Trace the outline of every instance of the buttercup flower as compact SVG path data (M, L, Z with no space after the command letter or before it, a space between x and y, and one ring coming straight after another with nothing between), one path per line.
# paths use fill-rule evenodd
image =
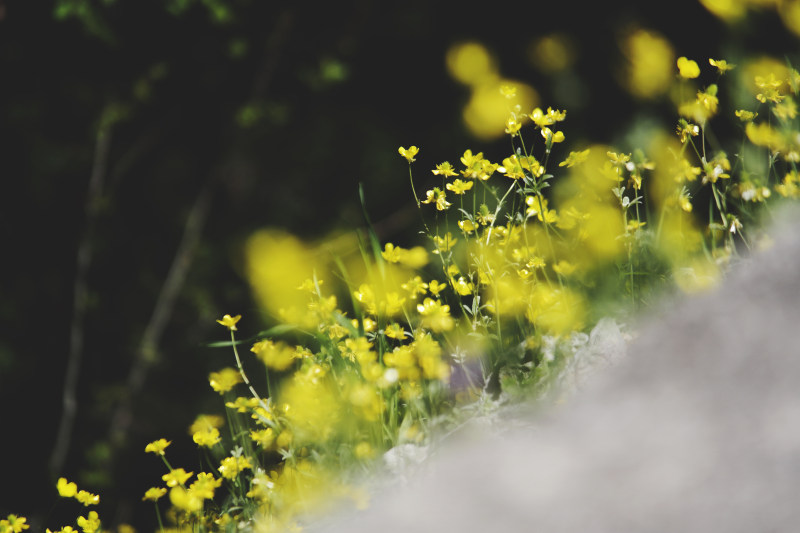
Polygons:
M76 494L75 498L81 503L85 506L94 505L99 505L99 496L88 492L88 491L81 490Z
M74 497L77 493L77 485L73 482L68 482L66 478L62 477L57 480L57 489L61 497L65 497L69 498Z
M677 60L677 64L679 71L680 76L686 79L693 79L699 77L700 71L698 64L694 61L682 56Z
M455 176L456 174L455 170L449 162L445 161L445 162L436 165L436 168L431 172L435 175L440 175L444 177Z
M150 487L146 492L142 499L143 501L148 500L155 502L166 494L167 489L162 487Z
M717 68L720 74L724 74L729 71L735 68L737 66L734 64L729 64L726 60L722 59L716 60L709 57L709 64Z
M217 320L218 323L226 327L232 331L237 331L236 324L241 318L241 315L237 315L233 317L227 314L226 313L221 320Z
M411 146L407 149L401 146L398 150L399 154L405 158L410 163L415 161L415 156L419 153L419 148L415 146Z
M147 444L145 449L145 453L153 453L164 456L164 451L172 442L162 438Z

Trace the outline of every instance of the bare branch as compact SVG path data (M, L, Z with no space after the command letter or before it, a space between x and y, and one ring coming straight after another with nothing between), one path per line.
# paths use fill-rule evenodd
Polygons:
M111 143L111 127L107 126L98 132L95 145L93 165L88 186L85 207L85 228L78 249L76 275L74 285L73 311L70 329L69 351L62 398L63 410L54 446L49 463L51 473L54 477L61 472L69 449L78 407L77 389L84 349L84 328L88 297L87 273L92 260L94 229L101 197Z

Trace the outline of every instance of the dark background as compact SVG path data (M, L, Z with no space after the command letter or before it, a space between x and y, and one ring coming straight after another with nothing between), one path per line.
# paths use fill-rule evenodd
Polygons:
M145 489L159 484L164 465L143 451L146 443L162 436L175 441L170 451L174 464L190 468L198 456L186 429L199 412L219 412L222 404L206 383L208 372L230 364L228 352L203 347L203 343L224 339L225 332L213 321L224 313L243 314L242 329L252 333L264 327L241 270L241 243L254 229L278 225L309 239L363 224L356 186L363 182L369 215L384 228L384 239L418 232L405 163L397 154L397 146L420 145L417 177L445 159L455 163L466 148L485 152L494 161L507 155L507 139L487 143L470 137L459 117L469 91L447 75L444 58L449 45L467 39L483 42L497 58L502 75L532 83L545 106L564 107L554 79L532 67L526 49L535 37L558 30L572 35L579 48L572 74L580 81L582 100L571 104L564 128L569 140L617 141L646 109L619 86L614 73L625 61L618 44L620 32L634 24L655 30L671 40L677 54L702 60L739 51L781 53L796 46L774 13L754 13L738 27L725 26L696 2L491 2L474 9L461 2L382 2L375 0L299 3L246 0L190 1L120 0L0 1L0 311L0 515L20 513L40 527L61 528L86 511L75 502L58 501L54 480L61 475L102 496L99 510L106 526L128 521L145 531L154 528L153 504L140 501ZM63 460L51 462L62 417L64 384L71 350L82 355L75 372L78 400L73 429ZM674 113L665 102L647 103L646 112L674 128ZM241 120L241 109L250 106L249 122Z

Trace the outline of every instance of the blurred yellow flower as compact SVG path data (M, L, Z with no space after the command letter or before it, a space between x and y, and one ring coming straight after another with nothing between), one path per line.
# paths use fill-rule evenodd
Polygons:
M164 456L164 451L172 442L162 438L145 445L145 453L153 453Z
M155 502L165 495L168 489L161 487L150 487L145 493L141 501L150 500Z
M686 79L692 79L697 78L700 74L700 70L698 64L693 60L691 60L684 56L677 59L677 67L678 67L680 76Z
M233 332L237 330L236 326L237 322L241 319L241 315L237 315L233 317L231 315L225 314L221 320L217 320L218 323L226 327Z
M94 505L99 505L99 496L88 492L88 491L81 490L76 494L75 499L76 499L85 506Z
M162 480L166 483L168 487L175 487L179 485L183 485L193 474L193 472L187 472L182 468L178 468L170 471L169 473L162 476Z
M209 382L213 390L221 394L229 391L238 383L242 382L242 378L239 371L229 367L227 367L217 372L211 372L209 375Z
M734 69L737 66L734 64L729 64L726 60L722 59L714 60L716 59L709 58L709 64L717 68L720 74L724 74L729 71Z

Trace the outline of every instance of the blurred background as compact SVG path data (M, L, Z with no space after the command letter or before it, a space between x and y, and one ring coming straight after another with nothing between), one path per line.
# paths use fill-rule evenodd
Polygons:
M629 151L637 131L654 125L674 131L676 116L667 91L677 56L689 56L707 70L709 56L738 63L746 54L784 56L795 49L800 16L799 2L714 0L490 3L475 11L453 2L350 0L301 4L260 0L0 0L0 233L3 253L0 285L0 515L23 514L37 527L62 527L83 511L57 497L54 481L61 475L100 495L105 527L127 522L146 532L156 524L152 504L140 500L146 488L159 484L164 465L144 452L145 444L162 436L172 441L171 455L178 466L197 463L197 452L186 430L199 412L221 413L222 403L208 385L207 374L231 363L229 351L205 347L206 343L225 339L226 333L214 320L226 313L244 315L239 328L251 335L271 324L254 299L244 271L243 244L259 228L282 228L311 243L365 225L357 187L362 183L367 210L381 237L405 246L418 243L419 222L398 145L421 147L414 169L419 191L433 182L429 170L446 159L455 165L467 147L497 162L508 155L508 139L501 134L507 110L497 88L506 82L518 85L522 106L567 109L565 155L591 142L611 143Z

